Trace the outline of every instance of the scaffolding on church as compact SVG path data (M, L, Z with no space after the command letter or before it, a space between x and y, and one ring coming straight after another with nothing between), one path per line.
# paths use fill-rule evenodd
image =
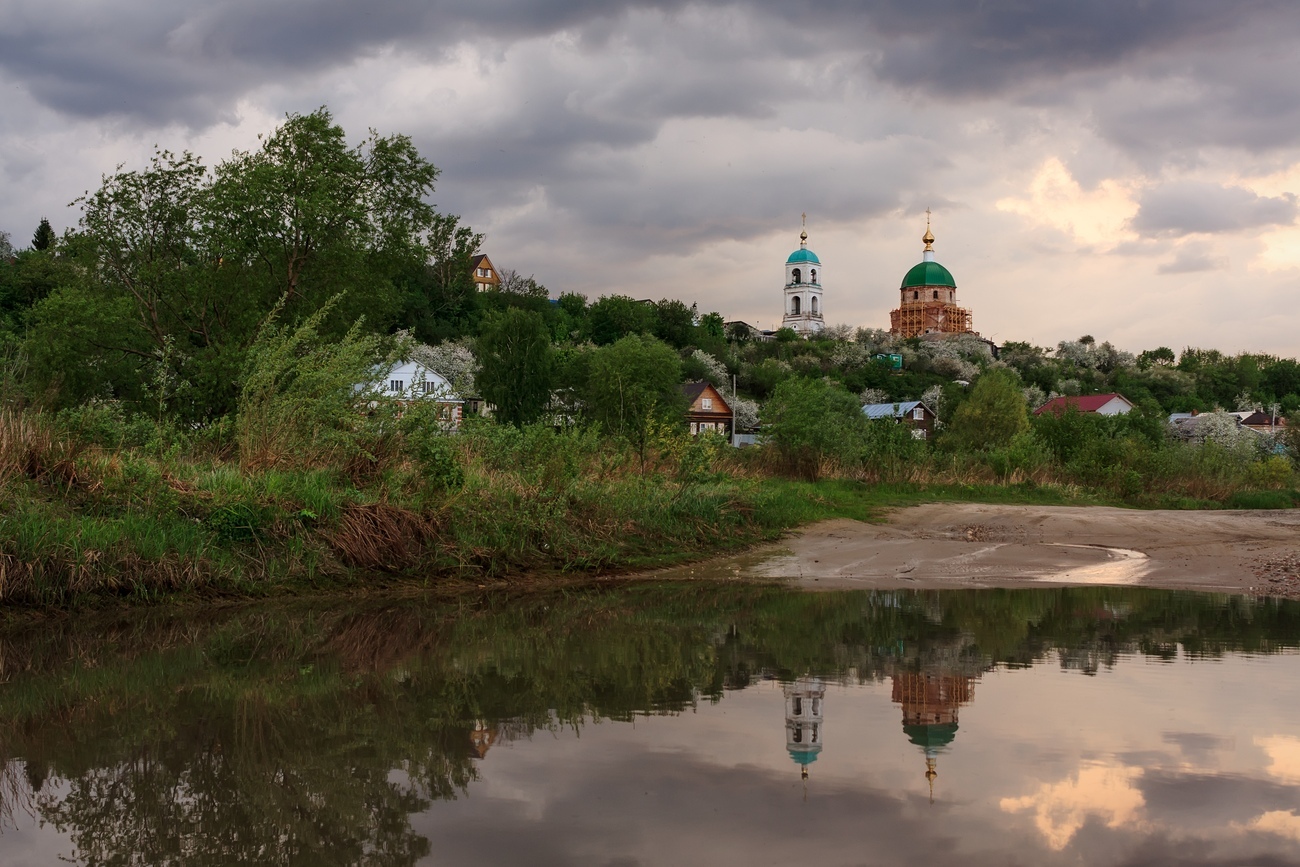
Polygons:
M948 333L955 334L972 332L972 316L968 309L943 301L926 300L922 301L905 302L897 309L891 311L891 333L904 337L913 337L931 333Z

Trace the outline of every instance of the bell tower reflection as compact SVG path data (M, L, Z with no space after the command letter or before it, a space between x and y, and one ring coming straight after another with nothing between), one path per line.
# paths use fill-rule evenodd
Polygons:
M825 686L822 679L804 676L784 687L786 719L786 747L791 759L801 766L801 776L805 781L809 775L808 766L816 760L823 747L823 735Z

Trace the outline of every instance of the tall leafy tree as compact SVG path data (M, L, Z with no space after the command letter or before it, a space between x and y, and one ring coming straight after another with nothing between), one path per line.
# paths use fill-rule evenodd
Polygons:
M278 303L286 320L302 320L337 298L320 329L323 339L340 338L364 313L368 330L381 331L403 324L400 317L412 312L406 298L423 291L422 278L438 283L441 271L460 271L468 282L468 257L479 239L451 216L438 214L427 201L439 171L419 155L408 137L371 134L354 147L326 109L290 116L252 152L238 152L210 172L193 154L158 151L146 169L117 171L79 201L83 209L79 229L67 246L81 264L81 279L63 287L59 304L37 304L29 339L34 354L45 353L40 389L64 380L63 401L79 400L92 393L128 397L139 391L141 377L165 355L177 375L193 384L188 412L199 416L225 413L233 408L244 357L260 323ZM59 338L65 333L83 333L91 340L79 350ZM75 389L65 372L76 367L90 371Z
M478 343L479 372L476 380L483 398L495 406L495 416L499 421L517 426L538 421L548 404L554 380L555 363L548 329L541 315L535 312L513 307L501 312L492 314L485 319Z
M651 433L657 423L683 424L686 401L680 389L681 361L672 348L652 337L633 334L592 353L588 363L585 396L587 419L598 423L608 432L626 439L636 448L644 460Z
M1020 384L1010 370L994 369L983 373L973 386L969 397L954 412L946 439L962 448L973 450L985 450L1008 445L1016 435L1030 429L1027 407Z
M657 317L657 310L653 304L644 303L623 295L611 295L602 297L588 308L587 313L591 339L598 345L609 345L629 335L654 333Z

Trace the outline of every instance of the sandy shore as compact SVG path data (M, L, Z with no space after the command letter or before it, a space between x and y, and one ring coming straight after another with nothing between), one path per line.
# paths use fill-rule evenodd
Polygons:
M884 525L844 520L827 521L807 528L778 545L676 571L699 577L782 579L809 589L1011 587L1093 584L1130 585L1300 597L1300 511L1142 511L1100 507L1051 507L966 504L932 504L895 510Z

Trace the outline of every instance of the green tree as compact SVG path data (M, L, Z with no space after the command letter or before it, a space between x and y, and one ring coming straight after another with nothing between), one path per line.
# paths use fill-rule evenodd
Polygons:
M585 392L586 418L600 424L606 432L625 439L636 448L644 466L652 430L658 424L684 425L685 398L680 388L681 362L672 348L652 337L632 334L592 353L588 362Z
M821 475L827 462L832 460L855 465L865 423L857 398L837 384L821 379L792 378L779 383L761 413L766 439L781 457L789 472L814 481Z
M656 337L677 349L682 349L692 344L695 336L695 306L689 307L680 300L664 299L655 304L656 316L654 331Z
M504 423L520 426L537 421L548 406L554 382L555 362L549 332L540 314L517 308L510 308L501 313L494 313L485 318L477 346L480 369L476 380L483 398L495 406L495 418Z
M969 398L956 408L945 439L963 450L985 450L1007 446L1016 435L1029 429L1027 408L1020 384L1012 372L995 368L982 374L972 388Z
M654 333L657 313L655 305L638 301L626 296L611 295L602 297L588 308L587 313L591 339L598 345L609 345L629 335Z
M41 392L63 377L62 403L86 398L62 371L118 357L83 383L114 396L137 396L162 352L175 364L171 374L193 385L192 413L201 416L225 414L233 408L245 355L259 325L277 304L288 321L302 321L334 298L328 320L317 323L323 339L342 337L365 312L365 328L376 333L401 324L400 315L436 317L441 313L431 302L416 311L411 295L429 297L451 278L469 284L468 258L478 239L451 216L437 214L427 202L438 173L405 136L371 135L353 147L326 109L306 115L291 115L252 152L238 152L211 172L193 155L159 150L144 170L118 170L79 200L83 210L77 233L59 248L77 261L82 278L65 284L57 309L34 308L28 342L33 356L57 345L70 351L39 371ZM71 328L94 338L81 354L57 332Z
M39 251L44 251L49 249L55 242L55 234L47 218L42 218L39 223L37 228L34 233L32 243L32 249Z

